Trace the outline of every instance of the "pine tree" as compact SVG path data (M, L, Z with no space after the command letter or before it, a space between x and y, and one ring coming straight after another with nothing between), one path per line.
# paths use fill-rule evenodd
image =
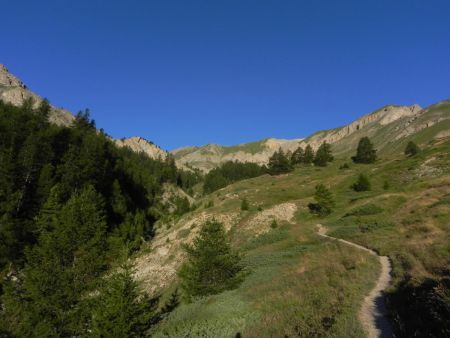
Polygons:
M289 159L287 157L281 148L273 154L269 159L268 168L269 173L272 175L278 175L284 173L290 172L292 170L292 166Z
M121 218L123 219L128 209L127 204L126 198L123 194L119 181L117 179L113 181L112 187L112 191L111 204L113 212Z
M356 163L361 163L368 164L373 163L375 162L377 158L376 151L372 143L368 137L364 137L360 139L357 149L357 154L351 158Z
M314 197L317 203L309 203L308 206L311 212L320 216L325 216L329 214L333 211L335 204L332 194L323 184L318 184L315 188L315 192Z
M293 153L291 159L291 163L295 165L296 164L298 164L303 163L304 151L302 147L298 147Z
M73 196L57 215L52 216L51 231L43 231L37 244L26 253L27 262L23 274L23 284L15 286L21 288L19 294L24 294L22 312L21 316L25 319L18 325L17 330L28 336L35 336L35 332L39 332L39 336L75 336L84 331L84 327L88 319L88 315L82 301L95 286L96 279L104 269L105 237L106 224L104 217L102 200L92 187L88 187Z
M409 141L406 147L404 152L406 156L413 156L419 153L420 152L420 148L412 141Z
M327 165L327 163L332 161L335 159L334 158L331 152L331 145L324 141L318 149L314 158L314 165L323 167Z
M303 159L303 163L306 164L310 164L313 162L314 158L314 152L311 146L308 144L305 149Z
M99 291L99 296L92 300L95 305L93 310L91 330L89 336L94 337L109 337L113 338L132 337L142 337L147 335L150 328L159 321L160 315L157 310L158 298L149 298L146 294L139 291L138 285L132 276L132 270L130 266L124 264L118 272L103 278L103 284Z
M371 190L371 185L369 179L365 174L361 173L362 174L359 174L357 181L351 186L353 190L357 191L358 192Z
M185 248L187 255L187 260L180 270L179 274L183 291L189 300L193 297L219 293L225 290L235 287L240 281L240 274L241 268L239 264L240 260L239 255L233 252L228 241L223 224L217 221L213 220L205 223L202 227L198 236L194 241L193 245L187 245Z
M43 205L40 211L39 215L37 219L37 234L41 234L45 232L48 232L53 230L58 221L58 215L61 208L61 195L59 186L55 184L55 186L51 188L49 196L47 200Z

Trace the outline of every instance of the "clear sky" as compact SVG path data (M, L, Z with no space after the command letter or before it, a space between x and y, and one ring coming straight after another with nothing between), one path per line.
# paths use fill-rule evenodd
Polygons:
M425 106L450 97L450 1L420 0L273 0L220 0L100 1L96 0L14 1L0 0L0 61L37 93L50 99L52 103L75 112L89 107L97 124L114 137L142 136L168 149L189 145L212 143L230 145L269 137L286 138L303 137L319 129L337 127L386 104L419 104Z

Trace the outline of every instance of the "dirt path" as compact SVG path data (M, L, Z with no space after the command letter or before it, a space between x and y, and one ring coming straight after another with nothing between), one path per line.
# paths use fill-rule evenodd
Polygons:
M359 313L359 318L366 332L368 338L373 338L377 337L388 338L394 337L391 326L386 316L387 312L384 299L383 292L389 284L391 279L391 265L388 256L380 256L374 251L354 243L341 239L326 235L327 229L318 223L318 235L341 242L365 251L373 255L378 257L381 265L381 271L375 286L365 298Z

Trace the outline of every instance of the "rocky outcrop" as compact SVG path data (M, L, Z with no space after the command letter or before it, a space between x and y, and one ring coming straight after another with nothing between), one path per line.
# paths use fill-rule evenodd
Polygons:
M168 153L152 142L145 139L141 137L130 137L132 138L116 139L114 140L115 144L120 147L128 147L132 150L136 152L141 152L154 159L159 159L163 160L166 159Z
M29 90L23 82L9 72L8 70L4 65L0 64L0 100L16 106L20 106L27 100L31 99L35 108L39 106L43 99L38 95ZM71 124L74 119L74 117L69 111L52 106L49 117L49 121L58 125L62 125L67 126Z
M372 124L377 124L380 126L384 126L402 118L419 114L423 109L418 105L414 105L412 106L387 106L372 113L366 115L354 121L348 125L340 128L318 132L307 138L302 142L302 146L311 145L312 149L316 149L324 142L333 144L356 132L365 128Z

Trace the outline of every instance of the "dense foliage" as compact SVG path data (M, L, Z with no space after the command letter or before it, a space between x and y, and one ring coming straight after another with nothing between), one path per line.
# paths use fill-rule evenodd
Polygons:
M187 245L185 248L187 255L187 261L182 267L179 273L183 290L188 299L197 296L203 296L211 294L216 294L228 289L232 288L238 284L240 280L240 272L242 269L239 264L240 260L239 255L232 251L223 224L214 220L212 221L207 221L202 227L198 236L194 241L193 245Z
M272 175L277 175L290 172L293 168L291 163L291 159L285 154L281 148L279 150L274 152L274 153L269 159L268 168L268 172Z
M190 179L188 175L179 172L170 158L163 162L151 159L128 149L118 149L106 134L97 130L87 111L77 115L72 127L61 127L48 123L49 105L45 100L38 109L32 109L32 102L28 101L20 108L0 102L0 265L1 277L1 299L0 326L11 334L19 336L78 336L87 330L91 321L88 295L95 291L103 273L107 270L114 258L138 249L142 241L152 236L152 226L158 214L157 208L164 182L182 185L188 189Z
M130 267L125 265L118 271L104 279L99 288L100 290L99 295L92 299L93 305L92 328L89 336L94 337L109 337L113 338L132 337L141 337L148 333L152 326L162 319L164 311L157 311L158 302L159 298L149 298L146 294L142 294L139 289L137 283L132 277L132 271Z
M210 193L217 190L222 188L234 182L245 179L256 177L262 175L266 173L266 168L257 164L253 163L244 163L235 161L229 161L224 163L219 167L212 170L205 176L204 181L204 193Z

